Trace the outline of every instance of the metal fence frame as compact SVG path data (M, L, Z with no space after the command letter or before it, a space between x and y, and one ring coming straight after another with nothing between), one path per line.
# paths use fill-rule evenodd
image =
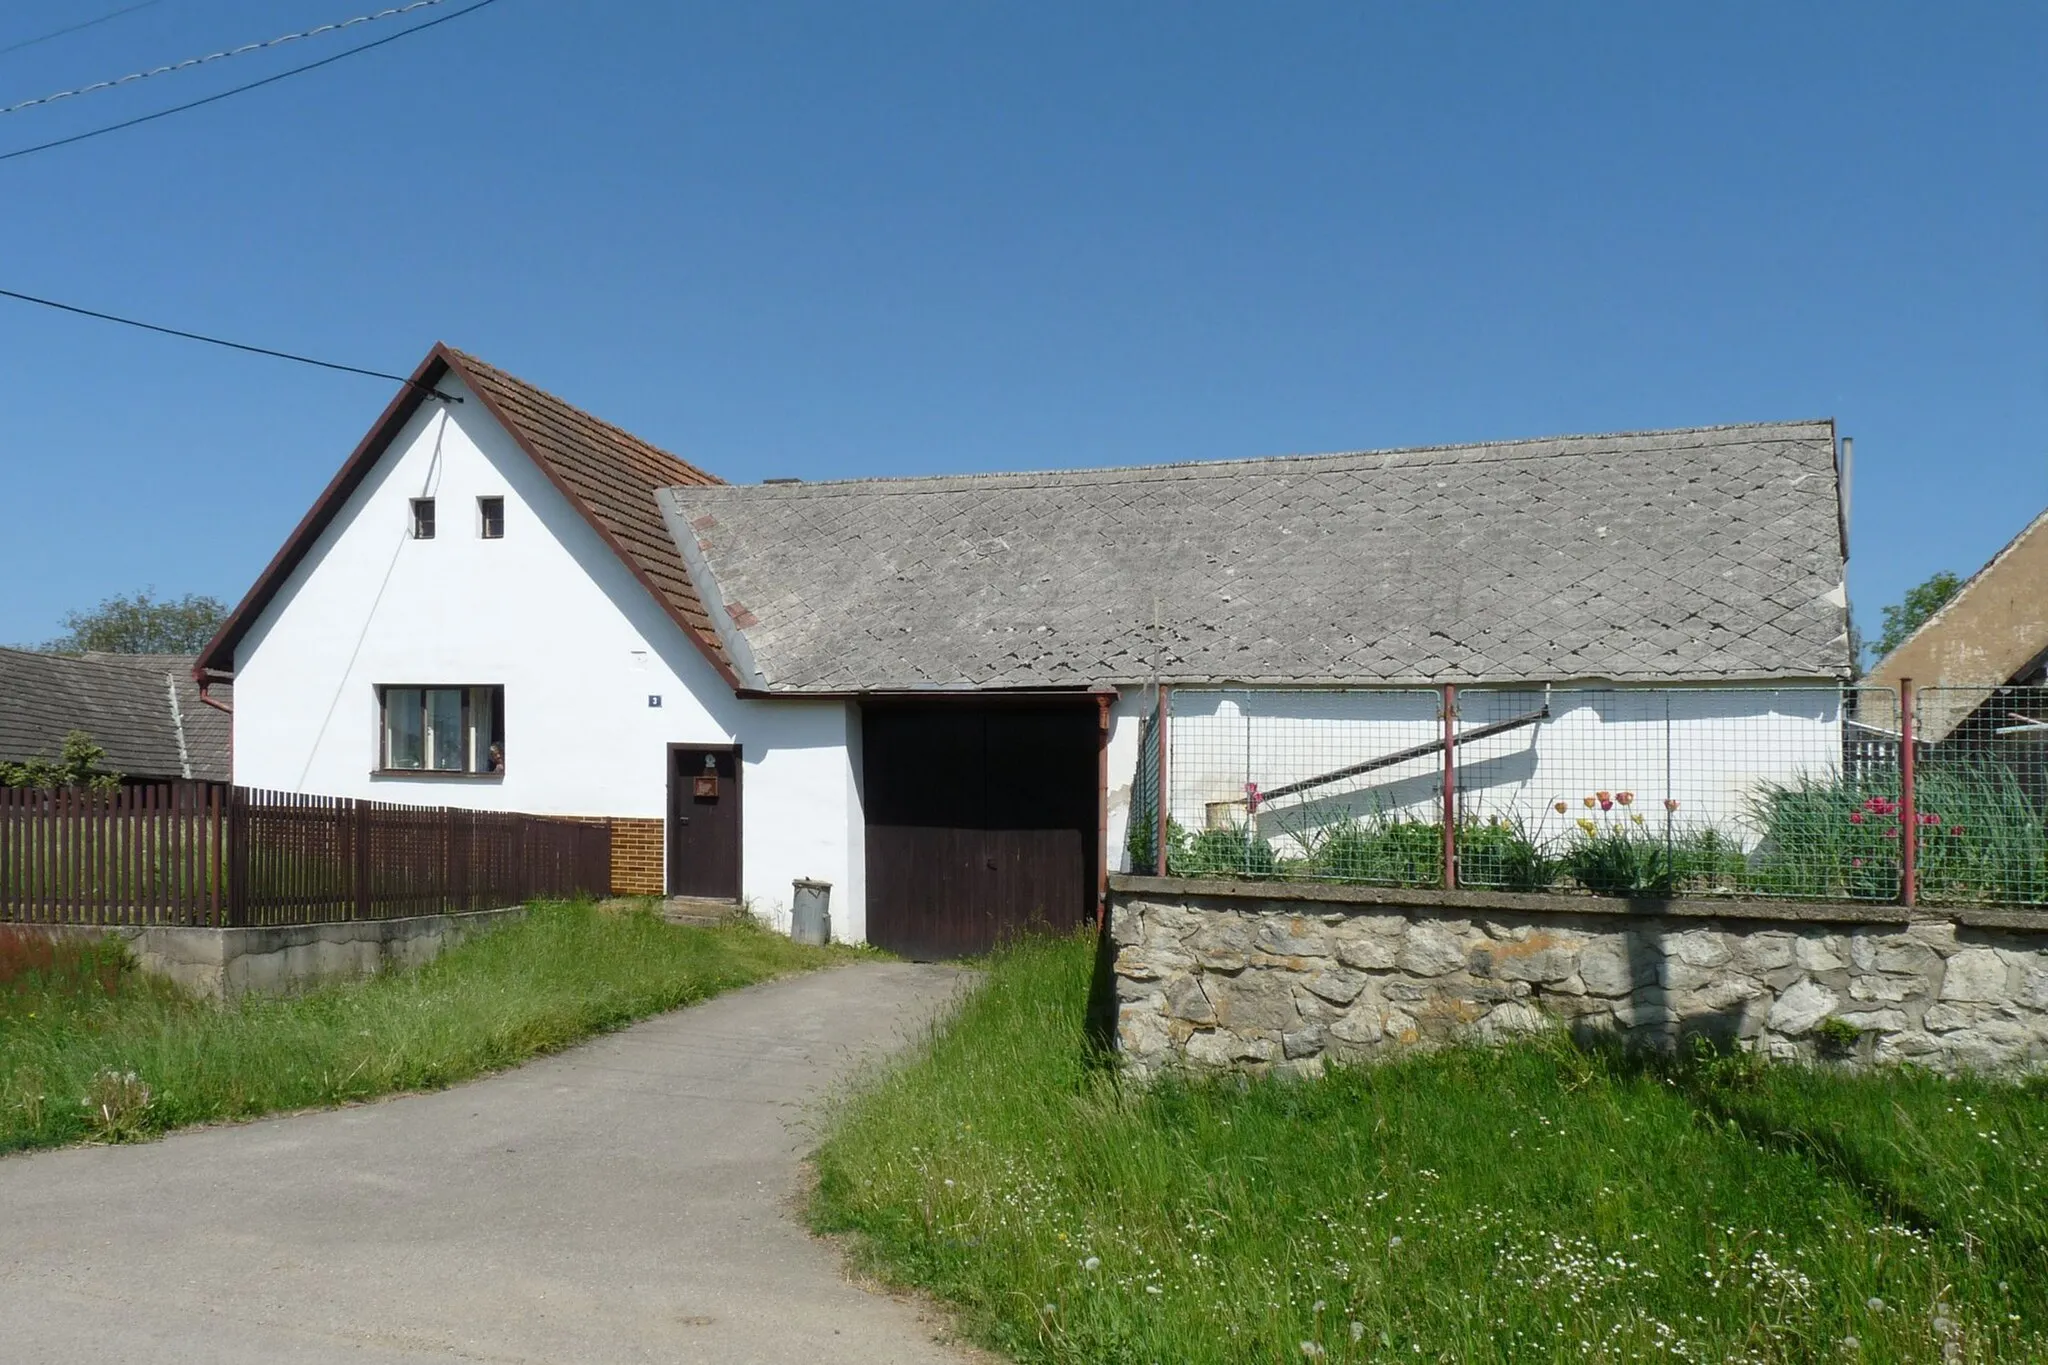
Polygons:
M1939 760L1940 751L1918 733L1932 692L1942 690L1980 694L1995 701L2020 690L2040 694L2042 718L2022 717L2028 725L2038 725L2048 743L2048 689L1979 688L1920 690L1908 679L1896 689L1840 685L1841 772L1861 783L1874 784L1898 794L1885 808L1894 813L1898 830L1896 894L1881 897L1910 908L1922 902L1921 876L1926 842L1944 827L1923 822L1920 787L1926 764ZM1460 731L1460 688L1452 683L1428 689L1261 689L1183 688L1178 691L1200 695L1289 691L1434 692L1443 726L1440 737L1356 766L1351 772L1435 755L1439 766L1442 838L1441 888L1455 891L1460 885L1459 749L1521 720L1510 719ZM1139 771L1133 789L1131 824L1147 834L1129 841L1132 870L1174 874L1164 855L1172 848L1174 739L1177 729L1174 688L1163 684L1142 729ZM1292 793L1285 784L1265 793L1248 791L1249 811L1256 812L1256 801ZM1946 698L1945 713L1951 715L1971 698ZM2037 899L2007 899L1995 903L2032 904L2048 900L2048 887ZM2043 777L2044 790L2031 796L2048 810L2048 776ZM1673 690L1652 688L1614 690L1654 692ZM2043 753L2042 768L2048 774L2048 753ZM1341 767L1325 777L1346 775ZM1847 736L1852 725L1859 737Z

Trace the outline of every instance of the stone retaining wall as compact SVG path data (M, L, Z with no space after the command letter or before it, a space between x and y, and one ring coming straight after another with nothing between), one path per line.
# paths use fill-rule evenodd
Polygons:
M1704 1033L1789 1059L1835 1054L1860 1062L1912 1062L1943 1071L2024 1071L2048 1066L2048 916L2005 910L1910 918L1899 908L1795 903L1605 900L1505 893L1459 893L1115 877L1110 898L1119 1043L1127 1069L1144 1076L1169 1068L1317 1074L1326 1063L1472 1039L1488 1040L1562 1025L1618 1032L1634 1042L1667 1048L1689 1033ZM1846 1047L1830 1041L1830 1018L1858 1031Z

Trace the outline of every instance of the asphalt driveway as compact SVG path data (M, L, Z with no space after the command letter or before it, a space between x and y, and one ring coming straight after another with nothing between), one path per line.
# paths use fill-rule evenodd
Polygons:
M816 1099L860 1064L905 1040L961 988L959 972L932 965L862 964L741 990L508 1073L435 1094L185 1133L146 1146L72 1149L0 1159L0 1359L10 1362L604 1362L957 1362L965 1357L937 1340L940 1325L909 1305L849 1284L834 1250L809 1238L791 1211Z

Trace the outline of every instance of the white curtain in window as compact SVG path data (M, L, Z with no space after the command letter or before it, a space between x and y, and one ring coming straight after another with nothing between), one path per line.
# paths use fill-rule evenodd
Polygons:
M476 772L490 772L492 767L489 751L493 729L493 704L495 688L489 687L478 687L471 690L470 715L470 770Z

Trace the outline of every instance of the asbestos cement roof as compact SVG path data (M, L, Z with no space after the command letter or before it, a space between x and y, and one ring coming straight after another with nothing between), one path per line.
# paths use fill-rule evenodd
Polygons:
M785 693L1072 687L1162 679L1170 683L1347 684L1600 680L1658 682L1840 677L1849 671L1833 423L1805 421L1241 461L1007 475L665 489L668 524L745 687Z
M200 702L190 655L56 654L0 648L0 761L56 759L69 732L82 730L107 752L103 767L128 777L155 779L190 778L223 781L230 780L229 716ZM232 691L224 684L214 684L211 695L226 702Z

